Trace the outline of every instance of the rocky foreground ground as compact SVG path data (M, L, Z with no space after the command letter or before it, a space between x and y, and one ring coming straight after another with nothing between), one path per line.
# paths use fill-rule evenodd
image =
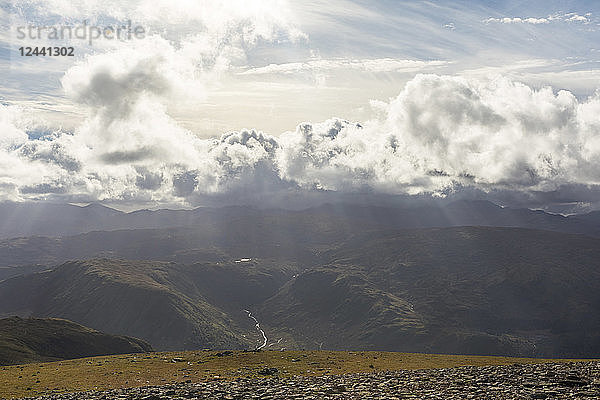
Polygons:
M156 400L167 399L359 399L563 399L600 399L600 362L578 362L569 363L475 367L464 367L447 369L364 373L337 376L278 378L276 370L264 371L272 376L264 378L241 378L234 381L222 381L218 380L197 384L180 384L115 390L100 392L88 392L47 395L36 399L55 400L90 399Z

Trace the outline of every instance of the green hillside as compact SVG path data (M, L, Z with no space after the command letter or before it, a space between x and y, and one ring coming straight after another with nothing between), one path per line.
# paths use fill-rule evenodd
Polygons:
M63 319L48 319L11 317L11 318L0 319L0 365L18 364L78 358L102 355L147 352L153 350L149 344L141 340L129 337L109 335L97 331Z

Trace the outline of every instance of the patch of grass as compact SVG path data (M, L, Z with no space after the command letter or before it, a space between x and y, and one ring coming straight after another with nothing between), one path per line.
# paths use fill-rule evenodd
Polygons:
M260 371L270 368L277 368L277 375L282 378L298 375L331 375L388 370L403 370L445 368L464 366L504 365L519 363L565 362L574 360L555 360L478 356L444 355L380 352L287 351L233 352L197 351L193 352L163 352L95 357L64 361L0 367L0 398L12 398L44 394L158 385L181 382L197 382L209 380L228 380L240 377L261 377Z

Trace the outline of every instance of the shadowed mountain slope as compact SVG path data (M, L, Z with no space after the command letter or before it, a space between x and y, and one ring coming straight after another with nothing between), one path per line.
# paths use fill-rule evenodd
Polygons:
M252 347L252 330L243 309L250 303L257 303L274 293L291 274L285 266L278 267L275 273L253 263L246 263L242 266L232 265L197 264L186 266L160 262L97 259L85 261L68 262L50 271L15 277L0 283L0 315L12 315L65 318L110 333L135 336L146 340L158 349L241 348ZM243 336L248 330L251 334L249 338Z
M152 351L151 345L141 340L129 337L108 335L63 319L48 319L11 317L11 318L0 319L0 365L19 364L33 362L43 362L67 359L106 355L145 352Z
M600 354L600 244L600 240L584 236L518 229L461 227L383 232L359 235L322 255L328 261L324 266L305 272L286 284L276 295L265 302L259 314L274 329L293 329L298 341L313 346L322 344L325 348L348 349L356 348L438 352L466 352L480 354L525 354L535 356Z

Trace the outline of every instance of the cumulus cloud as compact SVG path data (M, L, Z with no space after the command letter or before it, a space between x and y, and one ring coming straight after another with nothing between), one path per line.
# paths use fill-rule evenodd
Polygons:
M302 124L296 131L281 136L282 151L279 163L283 176L305 185L314 185L332 190L367 187L390 193L446 193L459 187L472 186L488 190L505 189L524 190L555 190L560 184L572 183L599 184L600 175L593 172L600 149L597 142L599 117L590 112L599 106L599 97L580 103L571 93L564 91L554 93L551 88L536 89L505 79L490 81L468 80L464 78L432 75L419 75L408 83L399 96L389 103L378 104L385 118L359 125L333 120L321 125Z
M480 79L452 76L416 75L394 100L372 104L379 111L380 118L360 123L335 118L319 123L305 123L276 137L253 130L231 132L214 139L201 139L179 126L160 105L137 93L133 82L131 103L125 112L112 112L113 103L102 96L90 96L93 110L88 120L74 132L56 132L40 137L27 136L30 127L19 116L19 110L0 105L2 132L0 139L0 184L3 199L34 199L47 198L86 201L100 200L198 204L206 196L251 196L257 193L291 189L313 191L362 192L441 196L461 192L510 192L527 194L554 193L562 187L598 187L600 183L600 94L581 101L568 91L554 91L549 87L538 89L504 78ZM96 87L92 79L89 84L77 88L76 93L84 93ZM164 88L161 80L155 91L162 93ZM127 76L114 73L111 79ZM153 66L147 72L152 76Z
M240 0L205 1L150 2L145 1L121 2L86 1L76 6L62 2L17 1L13 6L31 16L62 15L69 18L96 16L100 18L119 18L130 15L155 28L165 28L160 34L153 34L135 42L114 42L102 51L87 56L66 72L61 81L65 94L87 111L87 118L72 132L57 131L42 137L31 135L36 129L24 122L26 113L2 105L0 116L0 165L0 183L4 189L3 198L16 199L62 198L72 201L89 201L98 200L180 202L199 193L216 193L234 186L256 166L261 168L262 158L273 151L273 141L254 131L244 131L213 140L201 140L170 117L167 108L204 98L207 86L213 84L219 74L246 57L246 50L262 41L297 40L303 36L289 21L284 1L257 1L245 6ZM193 28L190 32L171 32L171 28L185 31L186 27Z
M379 129L388 131L397 142L396 149L402 149L402 156L440 185L474 185L485 187L526 189L548 187L584 179L590 183L597 183L599 176L583 177L582 173L594 159L584 155L583 148L597 154L598 148L590 145L589 137L598 134L593 130L599 119L586 112L586 108L598 104L597 96L581 104L570 92L562 91L555 93L548 87L537 91L525 85L505 79L481 81L452 77L426 76L422 75L415 78L387 108L387 119Z
M437 71L448 62L376 58L319 58L300 63L280 63L254 68L248 67L248 49L284 41L291 42L307 38L296 26L285 1L216 0L212 1L163 0L105 1L14 0L11 11L21 10L26 20L56 22L52 17L71 21L87 17L114 22L132 15L150 31L146 37L133 43L117 41L98 45L98 51L81 59L60 79L65 93L85 114L84 121L71 130L48 130L18 108L0 104L0 199L20 200L35 199L199 204L209 196L250 197L257 193L274 193L287 190L385 193L389 194L445 196L461 191L465 193L510 192L548 198L562 187L580 188L600 186L600 94L580 101L571 93L546 87L539 90L507 78L490 79L417 74L390 102L372 102L378 117L369 121L350 121L336 117L318 123L306 122L276 137L249 128L202 140L172 117L171 109L189 102L197 105L228 71L244 76L269 75L343 75L343 70L371 74L397 72ZM539 18L490 18L487 23L529 24L588 23L592 15L562 14Z

